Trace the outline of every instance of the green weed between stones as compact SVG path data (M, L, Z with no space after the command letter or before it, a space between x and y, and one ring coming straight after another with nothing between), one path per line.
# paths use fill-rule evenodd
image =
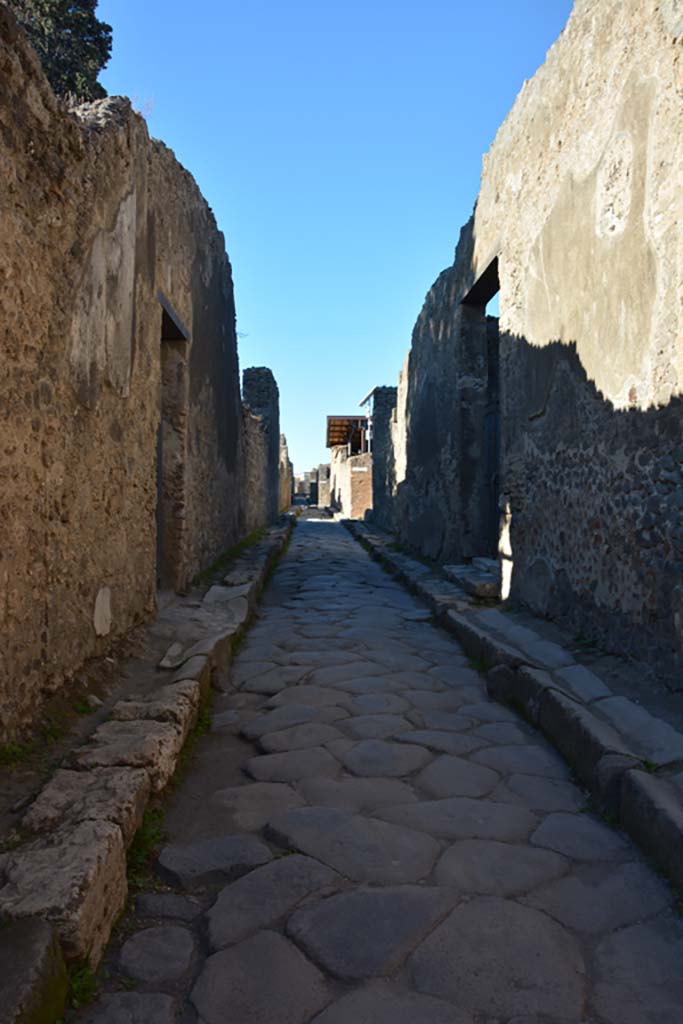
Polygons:
M132 891L150 890L156 888L156 879L152 871L152 861L159 847L165 840L166 834L163 828L164 810L160 807L150 807L144 812L142 824L135 834L127 853L127 871L129 887Z
M483 658L470 656L468 659L468 665L474 670L484 675L488 672L488 665Z
M69 1006L75 1010L88 1005L94 1001L98 992L98 983L95 975L90 967L86 964L79 964L72 967L68 975L67 1001Z

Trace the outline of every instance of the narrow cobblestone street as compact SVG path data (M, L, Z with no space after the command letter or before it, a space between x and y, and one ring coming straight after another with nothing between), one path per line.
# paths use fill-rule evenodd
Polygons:
M183 1021L221 1024L679 1024L683 1019L683 927L671 891L628 839L590 813L563 760L521 719L487 697L483 677L470 665L453 639L434 625L424 608L375 564L338 523L303 520L268 587L254 624L232 667L234 691L217 699L211 733L202 741L188 775L170 799L165 822L170 837L159 858L159 875L176 891L139 895L134 918L109 956L114 988L125 975L136 991L108 993L85 1017L100 1024Z

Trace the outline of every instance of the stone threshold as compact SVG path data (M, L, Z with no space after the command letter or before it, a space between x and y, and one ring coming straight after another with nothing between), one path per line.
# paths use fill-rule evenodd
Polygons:
M489 696L516 709L557 747L605 815L629 833L677 887L683 887L683 734L626 697L615 695L602 678L576 661L567 650L528 627L519 625L498 608L484 608L436 569L395 550L391 535L357 521L343 520L343 524L368 552L429 606L439 623L455 635L465 650L486 675Z
M3 1022L53 1020L60 1016L66 994L66 962L85 962L96 968L127 899L126 854L152 796L162 793L175 773L184 744L194 728L213 682L228 672L235 644L243 634L271 570L289 540L296 518L288 514L257 543L242 553L219 585L211 586L200 601L175 602L163 610L148 628L172 640L158 666L150 666L151 679L162 680L116 701L108 717L81 746L70 753L25 811L17 833L17 845L0 856L0 964L13 983L1 1014Z

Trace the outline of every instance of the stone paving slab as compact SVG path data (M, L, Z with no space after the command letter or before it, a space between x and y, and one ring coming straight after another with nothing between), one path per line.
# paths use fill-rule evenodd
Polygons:
M184 919L167 914L129 919L126 937L167 926L185 928L195 936L190 971L160 985L158 994L175 1000L182 1024L237 1021L241 1024L579 1024L678 1024L670 1009L681 1004L677 980L683 927L673 911L674 897L625 837L585 810L586 797L545 739L513 710L489 699L483 680L467 662L458 641L415 612L416 604L334 523L303 523L270 585L258 620L235 662L236 675L259 686L259 677L289 667L288 656L301 657L306 674L273 695L236 691L221 698L220 715L233 709L240 716L201 740L193 773L171 798L169 847L210 841L257 843L262 864L238 858L240 878L186 881L186 893L153 894L191 901L202 913ZM549 721L549 709L584 708L554 672L528 665L513 657L499 686L525 683L532 722ZM346 737L274 754L262 750L267 744L329 737L328 728ZM355 739L354 729L395 727L399 720L413 728L383 738ZM447 608L452 596L430 583L426 566L422 582L435 607ZM614 779L614 763L602 756L592 760L596 777ZM644 777L658 792L665 779L632 769L635 791ZM444 728L428 728L407 716L439 715ZM123 984L116 949L109 960L114 986ZM574 689L593 685L572 672ZM662 959L659 975L651 967L653 957Z
M191 842L168 844L159 854L157 868L159 874L173 884L186 888L210 885L234 879L252 869L270 861L272 856L267 846L253 837L226 836L213 839L196 840Z
M268 928L291 911L306 897L321 890L328 890L342 880L338 874L317 861L300 855L290 855L259 868L223 889L207 915L209 943L212 950L218 950L240 941L257 931Z
M562 927L540 912L520 906L512 901L482 896L454 910L413 955L410 962L413 981L419 991L449 1001L470 1012L505 1018L517 1014L562 1016L569 1020L580 1020L583 1010L586 986L586 967L579 945Z
M437 843L417 830L373 820L333 808L323 807L312 807L289 811L270 820L266 833L284 847L297 849L320 860L354 881L381 884L400 884L420 881L431 872L439 848Z
M454 891L433 887L401 886L369 889L363 888L340 894L302 908L291 917L286 931L310 957L336 977L347 980L354 980L386 975L394 971L432 927L445 916L458 899Z
M392 990L388 985L374 983L345 995L315 1019L313 1024L474 1024L474 1020L470 1014L442 1001L408 991Z
M204 1024L223 1024L231 1018L241 1024L306 1024L330 999L323 975L291 943L275 932L264 931L238 945L210 956L192 991L192 1001Z

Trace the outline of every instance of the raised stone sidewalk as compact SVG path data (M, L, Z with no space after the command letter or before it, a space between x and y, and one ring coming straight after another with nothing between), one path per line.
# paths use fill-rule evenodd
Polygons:
M158 854L158 885L139 895L105 955L100 998L78 1020L84 1024L226 1024L680 1024L683 1001L683 929L674 894L627 835L599 820L563 759L518 712L489 699L484 678L471 665L458 639L434 625L429 609L381 570L338 524L304 521L274 576L257 618L231 668L234 691L218 698L212 730L198 743L193 768L166 804L167 843Z
M557 747L594 798L598 807L628 831L676 885L683 888L683 734L630 699L613 693L604 680L576 660L567 650L525 625L520 625L502 611L481 604L437 570L393 549L393 538L374 527L350 520L343 523L368 551L426 603L442 625L456 636L466 653L488 671L488 693L497 700L516 708Z
M242 635L267 576L289 538L294 519L288 517L237 558L221 585L212 586L202 599L178 599L159 614L147 632L149 649L166 651L160 662L142 660L135 668L136 689L117 701L86 743L71 753L25 812L11 849L0 855L0 965L5 964L0 1022L54 1020L60 992L63 1004L66 977L62 959L96 966L127 900L126 852L140 824L150 797L164 790L175 771L181 751L212 685L224 685L235 642Z

